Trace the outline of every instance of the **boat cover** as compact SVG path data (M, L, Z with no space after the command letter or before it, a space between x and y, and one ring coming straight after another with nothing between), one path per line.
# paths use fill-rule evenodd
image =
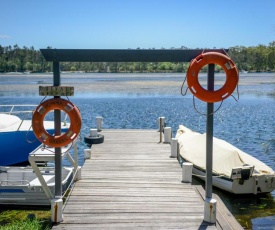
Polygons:
M15 125L17 129L19 124L20 124L21 120L19 117L12 115L4 114L0 114L0 131L8 130L10 131L12 126L13 128Z
M223 140L213 137L213 172L222 175L230 177L231 176L232 168L236 168L245 166L249 165L254 167L254 173L273 174L274 172L272 169L262 162L246 153L237 148L229 143ZM202 134L193 131L189 129L182 125L180 125L176 135L177 140L178 139L180 151L180 155L186 160L203 169L206 169L206 133Z

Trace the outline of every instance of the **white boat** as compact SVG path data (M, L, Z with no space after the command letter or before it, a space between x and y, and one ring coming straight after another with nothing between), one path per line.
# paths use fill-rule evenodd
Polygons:
M247 74L249 72L247 71L242 69L240 72L240 73Z
M33 111L36 107L36 105L0 105L0 166L6 166L23 164L24 165L28 164L28 159L29 153L38 147L41 143L37 139L34 134L32 128L32 115ZM44 120L44 127L50 134L54 133L54 120ZM61 127L61 131L64 132L68 129L70 124L62 121Z
M275 188L275 173L272 168L271 168L264 163L223 140L213 137L213 164L212 181L213 185L223 190L236 194L256 194L272 192ZM179 153L183 161L189 162L193 164L193 175L199 177L204 180L206 172L206 134L200 134L189 129L182 125L180 125L176 135L179 145Z
M50 162L54 162L55 156L54 148L47 148L43 145L41 145L29 154L29 162L31 166L22 167L14 166L0 166L0 205L14 205L21 206L19 205L30 206L51 206L51 201L55 196L55 167L39 166L42 164L46 165ZM61 148L62 151L61 158L67 157L73 167L61 167L61 179L62 199L75 180L80 179L79 171L81 168L78 164L78 157L76 141L70 145ZM70 153L71 147L74 151L74 157L73 159Z
M49 197L46 194L39 180L32 167L29 166L25 167L19 167L14 166L10 167L0 167L0 205L16 205L47 206L51 205ZM55 167L40 167L39 169L48 187L51 194L54 194L55 184ZM72 167L62 167L62 191L67 191L73 179L74 172Z

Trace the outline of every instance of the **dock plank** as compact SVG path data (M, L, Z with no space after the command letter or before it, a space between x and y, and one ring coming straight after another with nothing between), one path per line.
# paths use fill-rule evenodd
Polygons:
M91 149L92 153L91 159L86 160L82 169L82 179L76 183L64 209L63 216L64 221L52 227L55 229L147 229L241 229L237 222L233 217L228 220L224 216L229 214L224 208L220 209L227 214L217 213L217 224L210 224L203 221L204 211L204 206L203 199L200 194L202 189L187 183L181 183L181 168L178 162L175 158L170 158L170 144L159 143L159 133L154 130L104 130L102 133L105 139L103 144L93 145Z

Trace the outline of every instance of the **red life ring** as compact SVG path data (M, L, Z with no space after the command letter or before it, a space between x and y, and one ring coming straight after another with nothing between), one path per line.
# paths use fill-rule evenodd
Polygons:
M191 61L190 65L188 69L186 77L187 77L187 83L190 90L193 94L195 96L201 100L207 102L212 103L224 100L232 94L236 87L238 83L238 70L233 61L227 56L223 54L216 52L209 52L201 54ZM216 64L222 67L226 74L226 80L224 85L219 89L215 91L210 91L203 88L200 84L198 79L198 75L201 68L208 64Z
M32 127L35 135L38 139L42 143L51 147L60 147L65 146L72 142L78 135L80 131L82 121L80 113L78 109L74 104L69 101L65 100L61 98L52 98L40 104L35 110L33 114L32 121ZM53 110L61 110L68 114L70 121L70 126L68 130L64 134L56 136L53 136L46 131L43 124L44 118L46 114Z

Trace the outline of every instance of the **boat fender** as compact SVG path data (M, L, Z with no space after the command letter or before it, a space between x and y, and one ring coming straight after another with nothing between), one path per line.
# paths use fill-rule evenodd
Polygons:
M104 142L104 135L100 134L98 134L95 136L86 135L84 138L84 142L89 145L98 144L100 144Z
M81 127L82 121L79 109L71 102L61 98L52 98L41 103L35 110L33 114L32 121L32 127L35 135L40 142L51 147L62 147L67 145L71 143L75 139L76 139L80 131ZM68 130L64 134L60 135L56 135L54 136L50 134L45 130L43 122L46 114L53 110L60 110L65 112L69 116L70 120L70 126Z
M215 52L207 52L199 55L191 61L186 76L187 80L187 84L190 90L194 96L203 101L210 103L218 102L223 100L230 96L233 92L237 86L239 77L238 74L238 70L235 64L228 56L221 53ZM198 77L200 69L204 66L209 64L216 64L222 67L226 74L226 80L224 85L219 89L215 91L211 91L203 88L199 82Z

